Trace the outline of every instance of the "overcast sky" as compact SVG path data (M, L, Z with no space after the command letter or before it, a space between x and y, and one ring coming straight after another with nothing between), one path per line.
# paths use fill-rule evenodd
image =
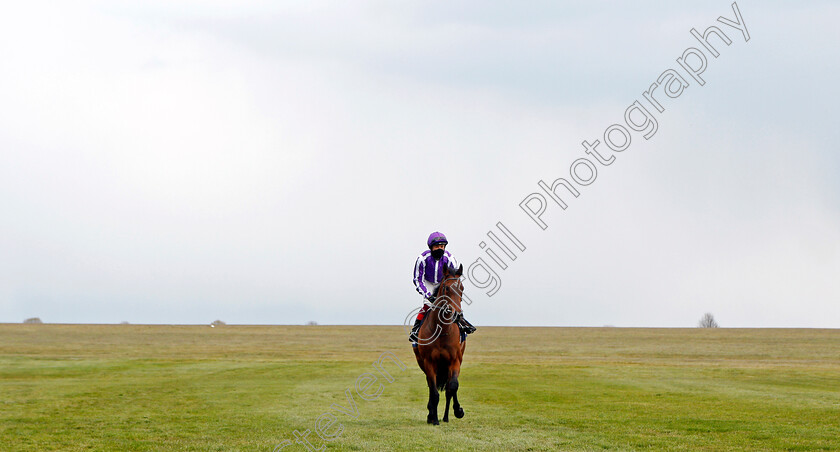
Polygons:
M412 267L430 232L440 230L450 238L449 250L467 267L480 258L495 268L502 285L493 296L468 283L467 317L477 325L628 326L692 327L708 311L725 327L840 327L840 91L839 87L840 7L836 2L737 2L750 38L717 18L736 19L730 2L496 2L308 1L284 2L21 2L5 7L0 26L0 322L17 322L36 316L49 323L208 323L214 320L253 324L399 324L421 301L411 282ZM610 165L596 164L597 175L564 210L549 200L539 228L518 205L543 182L570 177L570 164L586 155L580 142L597 140ZM649 140L633 130L628 149L616 153L603 145L605 128L625 122L624 111L638 99L656 118L658 128ZM502 271L478 246L501 220L527 248ZM688 85L678 98L661 97L664 112L657 112L642 95L667 68L679 71ZM708 59L701 87L676 61L690 47L700 48ZM721 54L714 59L690 33L716 25L732 43L708 39Z

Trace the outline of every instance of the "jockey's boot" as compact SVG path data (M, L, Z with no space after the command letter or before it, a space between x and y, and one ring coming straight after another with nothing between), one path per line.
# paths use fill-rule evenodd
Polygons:
M476 328L461 315L458 320L458 324L460 331L465 333L470 334L476 331Z
M422 320L415 320L415 322L410 333L409 337L409 341L415 344L418 340L418 334L420 327L422 323Z

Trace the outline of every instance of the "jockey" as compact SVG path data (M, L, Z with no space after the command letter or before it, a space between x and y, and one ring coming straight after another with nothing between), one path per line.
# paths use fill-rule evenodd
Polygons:
M443 278L443 265L447 266L454 271L459 266L455 258L445 248L448 242L444 234L439 232L434 232L428 237L427 244L430 249L425 251L417 258L414 268L413 281L417 291L422 295L424 304L418 314L409 337L411 343L416 343L418 339L417 335L425 314L433 304L436 290ZM459 329L466 334L472 333L477 329L461 316L458 322Z

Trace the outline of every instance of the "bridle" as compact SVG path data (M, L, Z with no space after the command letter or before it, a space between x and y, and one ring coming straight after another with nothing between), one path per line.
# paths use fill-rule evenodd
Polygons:
M456 280L460 280L460 277L448 277L442 280L438 288L438 295L436 296L436 302L431 305L430 310L442 310L443 314L446 319L454 319L463 314L463 311L459 309L454 309L448 301L442 306L438 306L437 299L442 298L449 300L451 298L445 294L446 290L449 286L445 285L446 281Z

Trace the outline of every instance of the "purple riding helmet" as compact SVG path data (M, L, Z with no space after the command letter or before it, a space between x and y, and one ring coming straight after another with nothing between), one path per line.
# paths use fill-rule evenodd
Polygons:
M427 244L429 248L436 244L444 244L444 245L448 244L448 240L444 234L438 231L431 233L427 241Z

